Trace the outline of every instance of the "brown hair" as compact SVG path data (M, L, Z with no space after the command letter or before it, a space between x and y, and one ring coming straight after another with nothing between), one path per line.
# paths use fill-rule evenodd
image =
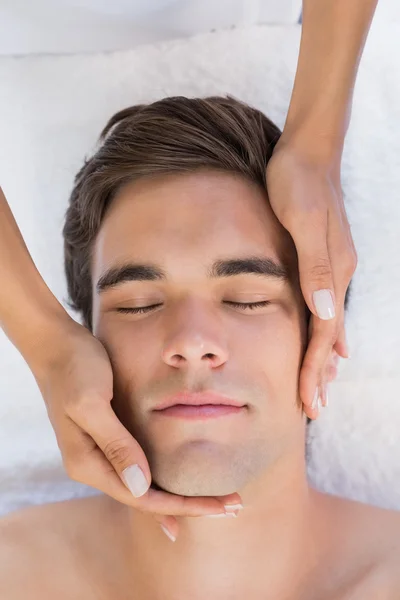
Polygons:
M92 332L92 286L90 269L93 246L107 208L123 184L144 177L174 172L180 173L206 168L238 173L266 188L266 166L281 135L280 129L260 111L232 97L187 98L180 96L166 98L147 105L137 105L123 109L110 118L99 137L100 147L90 159L85 159L84 164L75 177L63 228L64 244L64 263L70 300L65 301L71 308L82 314L84 325Z
M92 286L90 269L92 249L107 208L121 186L129 181L164 173L193 171L202 168L217 169L241 174L266 189L266 167L281 133L278 127L260 111L232 97L187 98L181 96L166 98L147 105L136 105L120 111L110 118L99 137L100 147L91 158L85 159L84 164L75 177L63 228L64 244L64 264L70 301L66 301L69 307L81 313L84 325L92 332Z

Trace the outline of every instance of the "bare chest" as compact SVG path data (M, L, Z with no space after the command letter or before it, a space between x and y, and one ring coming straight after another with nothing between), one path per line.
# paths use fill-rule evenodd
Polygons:
M82 600L153 600L135 591L134 586L127 589L122 588L119 581L110 571L105 578L104 573L95 578L83 565L78 569L64 564L63 573L58 569L48 573L41 572L32 589L37 589L36 595L30 595L31 600ZM298 598L291 598L291 600L400 600L400 585L395 583L396 576L390 576L390 571L377 565L376 567L361 573L357 576L341 578L321 586L310 584L309 589ZM251 600L266 600L267 596L263 595ZM11 598L9 600L23 600L26 596ZM231 600L231 598L218 598L218 600ZM267 581L264 589L268 590Z

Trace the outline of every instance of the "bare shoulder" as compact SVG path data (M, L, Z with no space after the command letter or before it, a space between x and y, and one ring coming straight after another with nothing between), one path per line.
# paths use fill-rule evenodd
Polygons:
M36 593L41 593L41 599L46 600L42 590L49 586L49 574L59 575L61 570L65 570L76 561L75 552L77 535L84 536L84 516L89 508L96 507L96 500L92 498L84 498L52 503L20 509L0 518L0 598L7 600L21 600L26 597L29 590L31 598Z
M384 509L370 506L370 510L366 510L365 518L370 522L369 528L371 533L366 541L372 548L376 539L377 545L376 562L370 572L370 576L367 580L369 584L365 591L371 596L365 595L365 598L380 598L380 600L398 600L400 597L400 511L396 511L391 509Z
M398 600L400 596L400 511L383 508L353 500L328 495L327 500L335 517L334 522L341 537L341 542L340 546L346 555L344 560L349 564L358 557L359 570L355 567L361 577L356 582L362 592L360 597L366 600L377 597L381 600ZM358 599L358 595L353 597Z
M389 509L385 509L372 506L368 506L365 510L365 526L368 536L364 542L373 548L376 543L376 564L371 568L369 580L367 577L368 587L366 590L371 596L364 596L374 598L378 597L382 600L398 600L400 597L400 511ZM375 596L371 593L374 592Z
M356 526L359 528L361 541L370 542L371 546L375 547L377 555L384 564L392 564L394 560L399 566L400 554L400 510L388 509L350 500L352 506L350 507L349 518L353 518ZM365 539L362 532L365 532Z
M374 527L376 531L380 528L380 538L382 549L380 563L378 571L382 572L382 577L387 585L387 600L397 600L400 596L400 511L389 509L373 508L370 514L371 519L377 520Z

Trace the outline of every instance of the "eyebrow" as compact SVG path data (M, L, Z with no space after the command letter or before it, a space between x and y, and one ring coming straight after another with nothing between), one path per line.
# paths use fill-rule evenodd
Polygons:
M233 277L244 274L248 274L257 275L269 279L277 279L289 283L290 279L289 273L286 267L282 264L269 257L257 256L251 257L235 258L220 260L216 260L211 266L207 273L209 279ZM111 267L101 275L96 285L96 290L99 295L110 289L114 289L124 283L134 281L168 281L167 273L160 267L154 264L148 263L136 263L128 262L121 265Z

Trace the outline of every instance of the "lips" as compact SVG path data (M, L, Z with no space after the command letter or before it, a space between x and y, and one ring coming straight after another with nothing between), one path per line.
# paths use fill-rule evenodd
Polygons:
M244 403L222 395L210 391L208 392L194 393L182 392L174 395L167 398L154 409L158 411L163 410L176 405L196 406L207 405L221 405L239 407L245 406Z
M208 420L223 416L244 414L245 406L241 407L229 405L214 404L200 405L191 405L177 404L161 410L155 411L154 414L161 417L169 417L188 420Z

